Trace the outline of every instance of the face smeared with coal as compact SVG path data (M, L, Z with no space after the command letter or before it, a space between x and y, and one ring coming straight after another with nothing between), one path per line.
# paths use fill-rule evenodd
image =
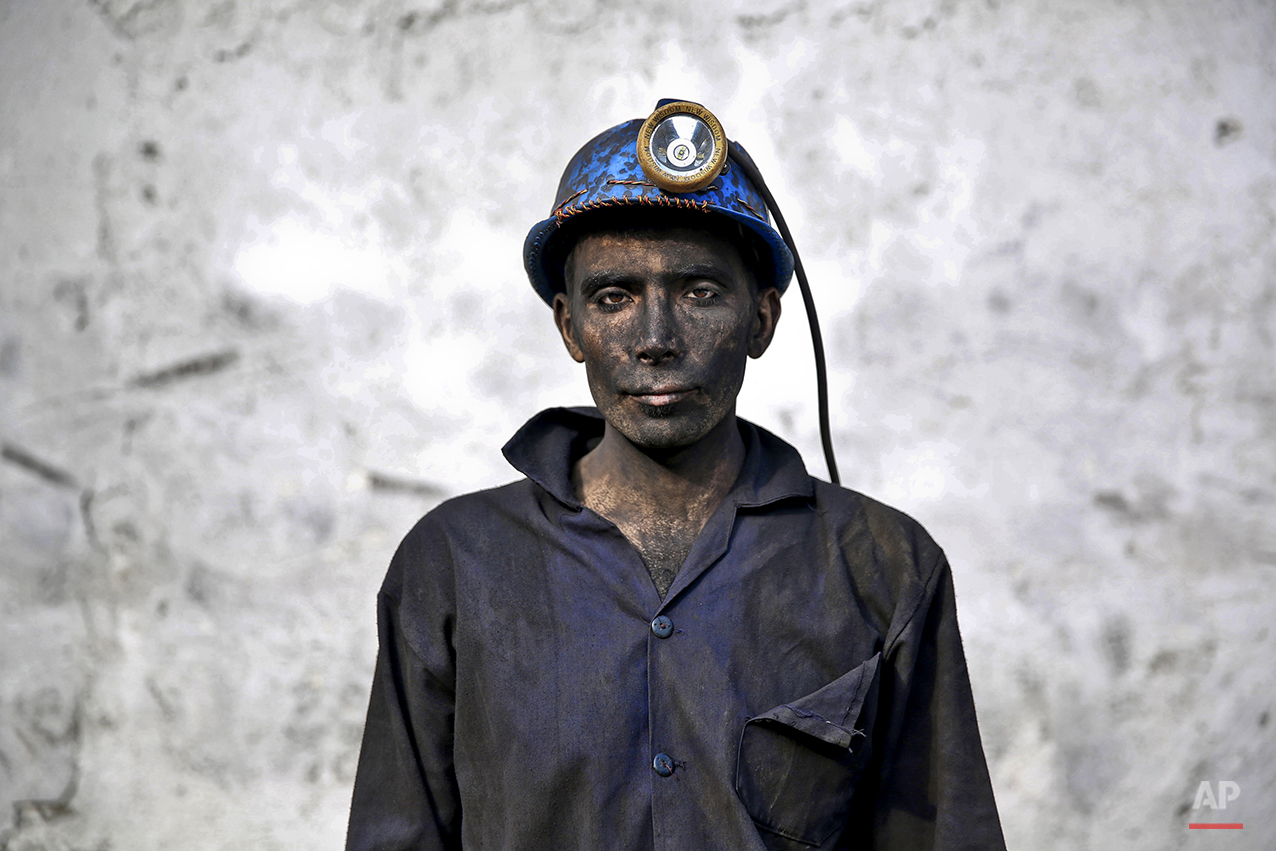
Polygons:
M734 428L735 400L743 381L747 358L760 356L770 343L779 313L779 298L773 287L759 292L753 273L735 245L722 236L702 230L675 228L634 232L604 231L587 235L577 242L566 265L568 292L555 298L555 317L570 355L585 366L592 397L609 425L633 445L652 453L691 447L719 429Z

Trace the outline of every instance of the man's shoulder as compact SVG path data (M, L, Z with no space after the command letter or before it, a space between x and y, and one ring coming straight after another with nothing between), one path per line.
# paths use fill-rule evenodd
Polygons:
M855 490L816 480L815 505L835 533L845 540L866 536L881 564L894 570L909 570L916 573L922 581L943 558L943 551L919 521L903 511Z
M834 540L838 554L832 562L851 577L864 609L892 647L915 616L929 605L947 569L947 560L942 550L922 525L907 513L859 492L816 480L815 506L826 534Z
M422 516L401 540L392 559L383 588L395 596L402 583L421 584L428 576L430 585L470 565L492 563L494 556L518 548L519 535L530 537L535 535L533 518L540 513L535 486L526 478L503 485L463 494L446 499Z
M506 484L465 493L448 498L423 515L406 538L425 536L465 536L478 530L488 535L493 528L523 519L536 509L537 501L537 488L528 478L522 478Z
M906 512L859 491L813 478L817 510L850 523L863 522L870 524L877 533L893 536L920 536L929 540L930 536L920 522Z

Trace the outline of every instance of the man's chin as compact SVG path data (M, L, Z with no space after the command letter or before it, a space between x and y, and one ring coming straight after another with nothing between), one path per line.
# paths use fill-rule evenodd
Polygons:
M639 401L638 406L643 416L649 419L662 420L667 420L672 419L682 413L682 409L684 406L678 403L658 405L653 404L649 404Z
M712 430L712 425L700 422L695 418L671 409L678 406L644 406L643 413L647 415L636 421L629 419L624 422L613 422L613 426L634 445L642 449L656 451L674 450L694 445Z

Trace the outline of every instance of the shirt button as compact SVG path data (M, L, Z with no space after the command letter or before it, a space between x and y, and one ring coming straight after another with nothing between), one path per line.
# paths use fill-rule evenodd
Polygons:
M674 771L674 764L672 759L668 754L660 753L655 756L653 763L653 769L660 777L669 777Z
M655 618L651 623L651 628L654 634L660 638L668 638L673 632L673 622L667 616L661 615Z

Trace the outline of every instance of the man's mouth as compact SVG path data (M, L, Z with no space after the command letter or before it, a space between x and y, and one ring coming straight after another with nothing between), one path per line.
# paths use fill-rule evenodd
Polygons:
M668 406L683 400L694 392L694 388L672 387L661 387L627 394L643 404L658 407Z

